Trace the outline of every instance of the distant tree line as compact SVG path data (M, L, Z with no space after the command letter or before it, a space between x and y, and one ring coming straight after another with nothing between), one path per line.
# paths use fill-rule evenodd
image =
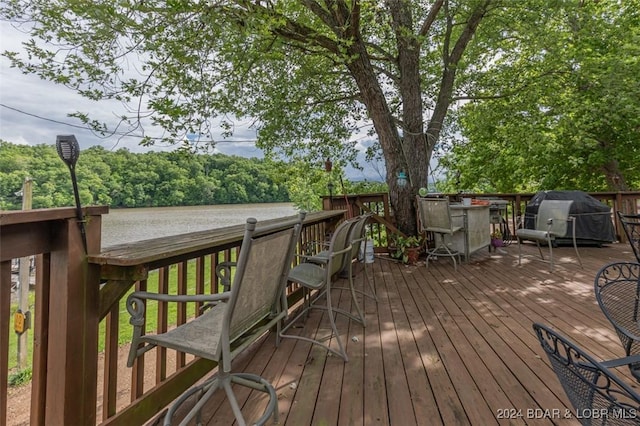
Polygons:
M115 208L124 207L148 207L275 202L287 202L291 201L283 173L284 164L261 159L215 154L210 155L189 153L182 151L133 153L126 149L111 151L97 145L82 151L76 166L76 173L82 205L108 205ZM47 208L75 205L69 170L58 156L54 146L45 144L35 146L21 145L0 141L0 210L21 209L22 198L19 192L26 177L33 178L33 208Z

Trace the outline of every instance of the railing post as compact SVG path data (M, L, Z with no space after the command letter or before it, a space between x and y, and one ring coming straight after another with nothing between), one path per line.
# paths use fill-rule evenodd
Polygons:
M11 283L11 260L0 261L0 426L7 425L7 393L8 365L9 327L10 323L9 314L10 309Z
M50 262L51 270L51 281L49 305L48 357L46 361L46 400L44 422L48 425L96 425L96 417L98 338L99 266L88 264L77 219L73 218L57 222L52 231L52 245ZM89 216L86 225L88 248L89 253L100 253L101 216Z

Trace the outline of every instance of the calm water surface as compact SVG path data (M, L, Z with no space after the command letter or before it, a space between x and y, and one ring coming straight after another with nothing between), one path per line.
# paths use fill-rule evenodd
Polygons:
M103 216L102 239L102 248L112 245L172 235L236 225L245 223L247 217L255 217L258 221L263 220L294 215L298 212L291 203L266 203L264 204L247 204L225 205L178 207L166 207L123 209L110 209L109 213Z

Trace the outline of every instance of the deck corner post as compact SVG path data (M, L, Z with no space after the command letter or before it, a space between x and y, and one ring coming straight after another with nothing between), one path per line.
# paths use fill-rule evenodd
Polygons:
M45 424L96 425L98 341L98 314L100 274L100 266L88 263L77 217L59 221L52 227L51 274L48 316L48 352L46 374L46 397L44 419ZM89 253L100 252L101 216L90 216L85 218L88 248Z

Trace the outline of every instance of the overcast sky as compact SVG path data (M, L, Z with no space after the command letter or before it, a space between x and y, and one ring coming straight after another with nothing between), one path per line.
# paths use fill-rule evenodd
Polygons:
M109 150L126 148L133 152L142 152L149 149L138 145L141 138L112 136L105 138L86 129L78 119L68 117L68 114L78 111L89 113L91 118L102 120L113 128L117 123L116 114L124 112L119 102L93 102L78 95L70 89L42 80L36 76L23 74L18 70L10 67L9 60L0 56L0 139L17 144L55 144L56 135L74 133L82 149L98 144ZM262 157L261 151L253 144L244 141L255 141L256 132L248 124L239 123L232 138L225 140L220 136L213 139L222 141L215 146L217 151L225 154L249 157ZM0 22L0 51L21 51L21 42L27 39L22 33L6 22ZM350 179L360 179L379 180L384 170L382 165L374 165L366 163L362 154L361 161L364 171L350 169L346 172ZM156 147L152 149L172 149ZM239 140L243 143L232 143Z

